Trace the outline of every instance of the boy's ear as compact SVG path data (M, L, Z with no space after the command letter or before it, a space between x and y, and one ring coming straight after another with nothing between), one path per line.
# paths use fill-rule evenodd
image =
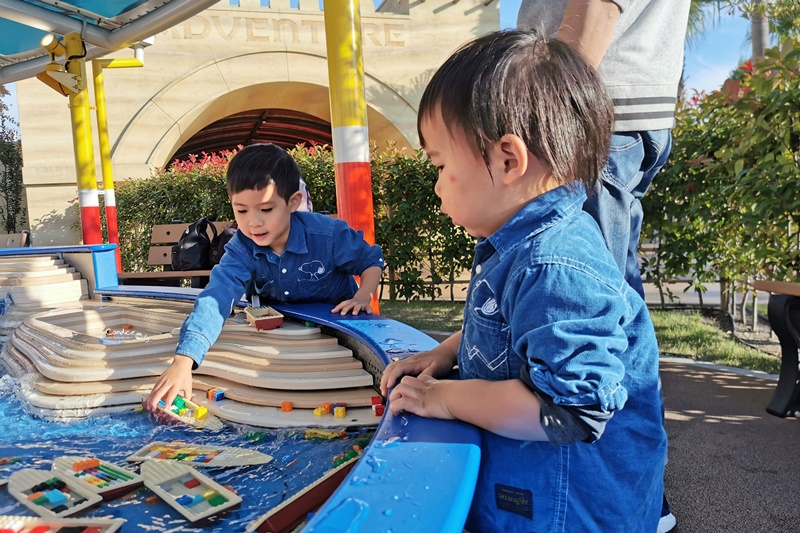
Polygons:
M524 142L519 136L512 134L506 134L499 139L496 144L497 153L496 154L498 164L500 165L504 183L509 185L519 180L528 171L529 157L529 153L527 147Z
M290 212L295 212L299 207L302 201L303 197L302 192L298 191L291 195L287 203L290 209Z

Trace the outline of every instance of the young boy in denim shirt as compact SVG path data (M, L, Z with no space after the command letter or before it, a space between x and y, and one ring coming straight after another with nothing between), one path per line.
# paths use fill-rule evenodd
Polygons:
M294 303L317 302L335 304L331 312L345 314L372 313L370 301L378 286L384 262L381 249L364 241L363 234L352 229L344 222L319 214L297 211L304 198L300 189L300 169L287 151L273 144L256 144L245 147L230 160L226 176L227 190L239 229L227 244L220 263L212 269L209 282L197 299L192 312L183 324L173 363L160 377L145 403L145 408L153 412L162 398L168 406L180 390L185 397L191 397L192 383L191 370L199 365L218 336L234 305L246 293L259 295L262 303ZM361 287L355 281L353 275L361 275Z
M419 139L439 174L435 189L442 202L442 211L478 239L462 329L433 350L390 364L382 375L381 391L389 396L390 411L469 422L482 429L481 468L466 528L472 533L491 531L573 532L578 531L655 531L660 517L667 438L662 424L657 342L645 303L623 278L593 218L582 210L587 191L593 191L607 155L613 120L612 104L594 70L569 45L524 31L490 33L461 48L437 71L422 96L418 118ZM444 380L457 364L461 380Z

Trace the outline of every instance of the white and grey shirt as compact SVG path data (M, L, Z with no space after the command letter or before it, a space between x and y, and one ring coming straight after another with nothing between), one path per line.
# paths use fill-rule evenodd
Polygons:
M690 0L613 0L621 11L612 42L599 67L599 72L615 105L615 132L654 130L671 128L674 123L674 113L677 100L677 90L683 66L684 45ZM568 0L522 0L517 22L519 28L537 29L553 37L558 31Z

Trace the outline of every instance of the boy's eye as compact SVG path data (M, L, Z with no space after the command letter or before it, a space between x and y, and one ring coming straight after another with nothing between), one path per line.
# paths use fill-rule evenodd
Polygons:
M261 211L267 213L272 211L272 208L265 208L261 209Z
M247 212L247 211L243 209L241 210L236 210L236 213L243 214Z

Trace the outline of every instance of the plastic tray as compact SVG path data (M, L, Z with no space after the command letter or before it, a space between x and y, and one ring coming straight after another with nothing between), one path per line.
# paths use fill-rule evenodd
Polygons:
M46 518L63 517L88 508L102 501L101 497L73 479L58 472L30 469L22 469L11 474L8 485L9 493L34 513ZM51 493L64 501L36 503L29 497L38 491L48 495L51 490L61 494ZM69 489L69 493L62 492L56 487L62 482ZM32 490L38 486L46 483L51 487L45 490Z
M100 459L92 457L70 456L63 456L55 459L53 463L53 470L62 474L66 477L70 476L87 489L99 495L105 499L110 499L134 490L144 484L141 476L129 470L122 468Z
M142 464L141 471L146 486L192 523L210 517L237 505L243 500L237 495L188 465L173 461L150 461Z
M156 441L145 446L125 459L130 462L138 462L160 460L179 462L196 467L231 467L264 464L271 462L273 457L258 451L226 446L204 445L198 445L182 442L175 442L171 443Z

